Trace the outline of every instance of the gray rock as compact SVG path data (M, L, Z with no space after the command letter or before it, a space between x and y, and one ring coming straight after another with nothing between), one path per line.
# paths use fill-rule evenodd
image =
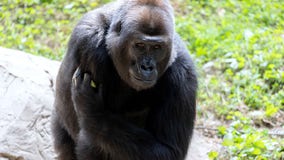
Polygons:
M54 81L57 70L59 66L59 62L48 60L44 58L31 55L18 51L8 49L0 48L0 111L0 152L23 156L27 160L45 160L54 159L53 149L51 141L50 128L50 115L54 98Z
M25 160L49 160L56 159L52 145L52 138L50 128L50 118L54 97L54 87L55 79L60 63L56 61L49 60L44 58L9 49L0 48L0 113L0 153L8 153L12 155L24 157ZM207 154L214 145L214 143L205 140L205 139L200 133L196 132L191 147L188 160L207 160ZM2 157L0 160L4 160Z

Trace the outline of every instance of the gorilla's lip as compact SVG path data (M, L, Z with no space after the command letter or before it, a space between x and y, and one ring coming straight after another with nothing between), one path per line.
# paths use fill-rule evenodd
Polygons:
M144 79L135 75L133 75L134 79L136 79L138 81L146 83L154 83L155 81L155 79Z
M133 85L134 85L141 89L145 89L151 87L156 83L156 79L155 78L153 79L146 79L142 77L139 75L135 74L135 73L132 69L129 71L129 75Z
M138 85L145 86L143 87L147 88L154 85L156 83L156 79L146 79L141 77L137 75L132 73L131 76L133 78L131 78L134 82L135 83Z

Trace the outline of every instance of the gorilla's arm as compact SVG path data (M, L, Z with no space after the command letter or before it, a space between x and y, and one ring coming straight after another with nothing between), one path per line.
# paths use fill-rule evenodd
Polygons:
M170 153L169 159L175 159L179 160L184 159L188 150L188 146L192 136L195 117L196 95L197 85L197 81L194 69L193 68L193 62L188 58L184 58L178 57L171 67L169 68L164 77L162 77L158 91L160 95L157 98L157 106L150 115L148 126L147 130L148 130L157 138L159 142L167 146L172 149ZM183 56L187 57L190 55L185 55Z
M72 62L77 64L77 66L82 63L84 64L87 63L88 59L87 58L91 56L92 53L97 54L96 49L103 43L105 35L107 31L110 22L110 15L106 13L103 13L102 8L99 8L99 9L91 11L84 15L84 16L79 22L74 29L68 44L68 49L67 54L63 62L66 61L69 63ZM75 70L73 67L73 74Z
M100 48L104 48L102 46L98 47L103 41L106 30L104 27L107 25L109 17L107 14L102 14L101 8L90 12L86 14L78 24L74 30L69 41L67 53L64 58L61 65L57 76L56 87L56 98L55 102L56 110L58 117L56 117L62 126L61 127L65 128L72 138L73 140L77 140L77 134L79 131L79 127L78 129L76 114L73 109L73 103L71 100L71 80L74 73L76 69L80 65L85 70L89 67L95 68L92 66L88 66L88 64L94 64L88 62L92 57L100 53ZM59 116L64 116L63 118L59 118ZM90 54L95 53L97 54Z
M190 139L189 135L191 135L193 127L193 121L195 113L195 98L196 82L195 75L192 69L189 59L178 58L172 65L165 74L158 85L158 92L162 94L157 96L156 107L151 111L146 129L139 128L129 123L117 115L110 113L104 109L100 87L94 89L90 87L90 78L85 76L80 78L84 80L77 80L75 88L73 90L73 100L77 109L82 116L79 116L80 132L77 149L78 158L87 159L94 158L91 153L95 150L101 150L104 154L109 155L114 159L121 160L142 160L146 159L159 160L181 160L185 157ZM88 154L87 150L91 151Z

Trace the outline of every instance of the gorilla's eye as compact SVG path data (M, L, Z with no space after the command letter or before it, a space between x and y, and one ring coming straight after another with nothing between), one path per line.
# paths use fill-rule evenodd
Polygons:
M143 49L145 48L145 44L143 43L136 43L135 46L136 48Z
M154 45L154 49L156 50L161 49L161 45Z

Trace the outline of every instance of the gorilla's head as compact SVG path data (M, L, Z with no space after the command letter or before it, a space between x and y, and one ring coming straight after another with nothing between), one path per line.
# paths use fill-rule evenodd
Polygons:
M167 7L156 5L149 6L149 4L146 5L128 4L128 11L118 13L113 18L107 37L106 42L115 67L120 77L131 87L139 91L145 89L149 88L155 85L159 77L162 75L173 60L175 55L172 52L174 28L174 22L172 13L172 9Z

